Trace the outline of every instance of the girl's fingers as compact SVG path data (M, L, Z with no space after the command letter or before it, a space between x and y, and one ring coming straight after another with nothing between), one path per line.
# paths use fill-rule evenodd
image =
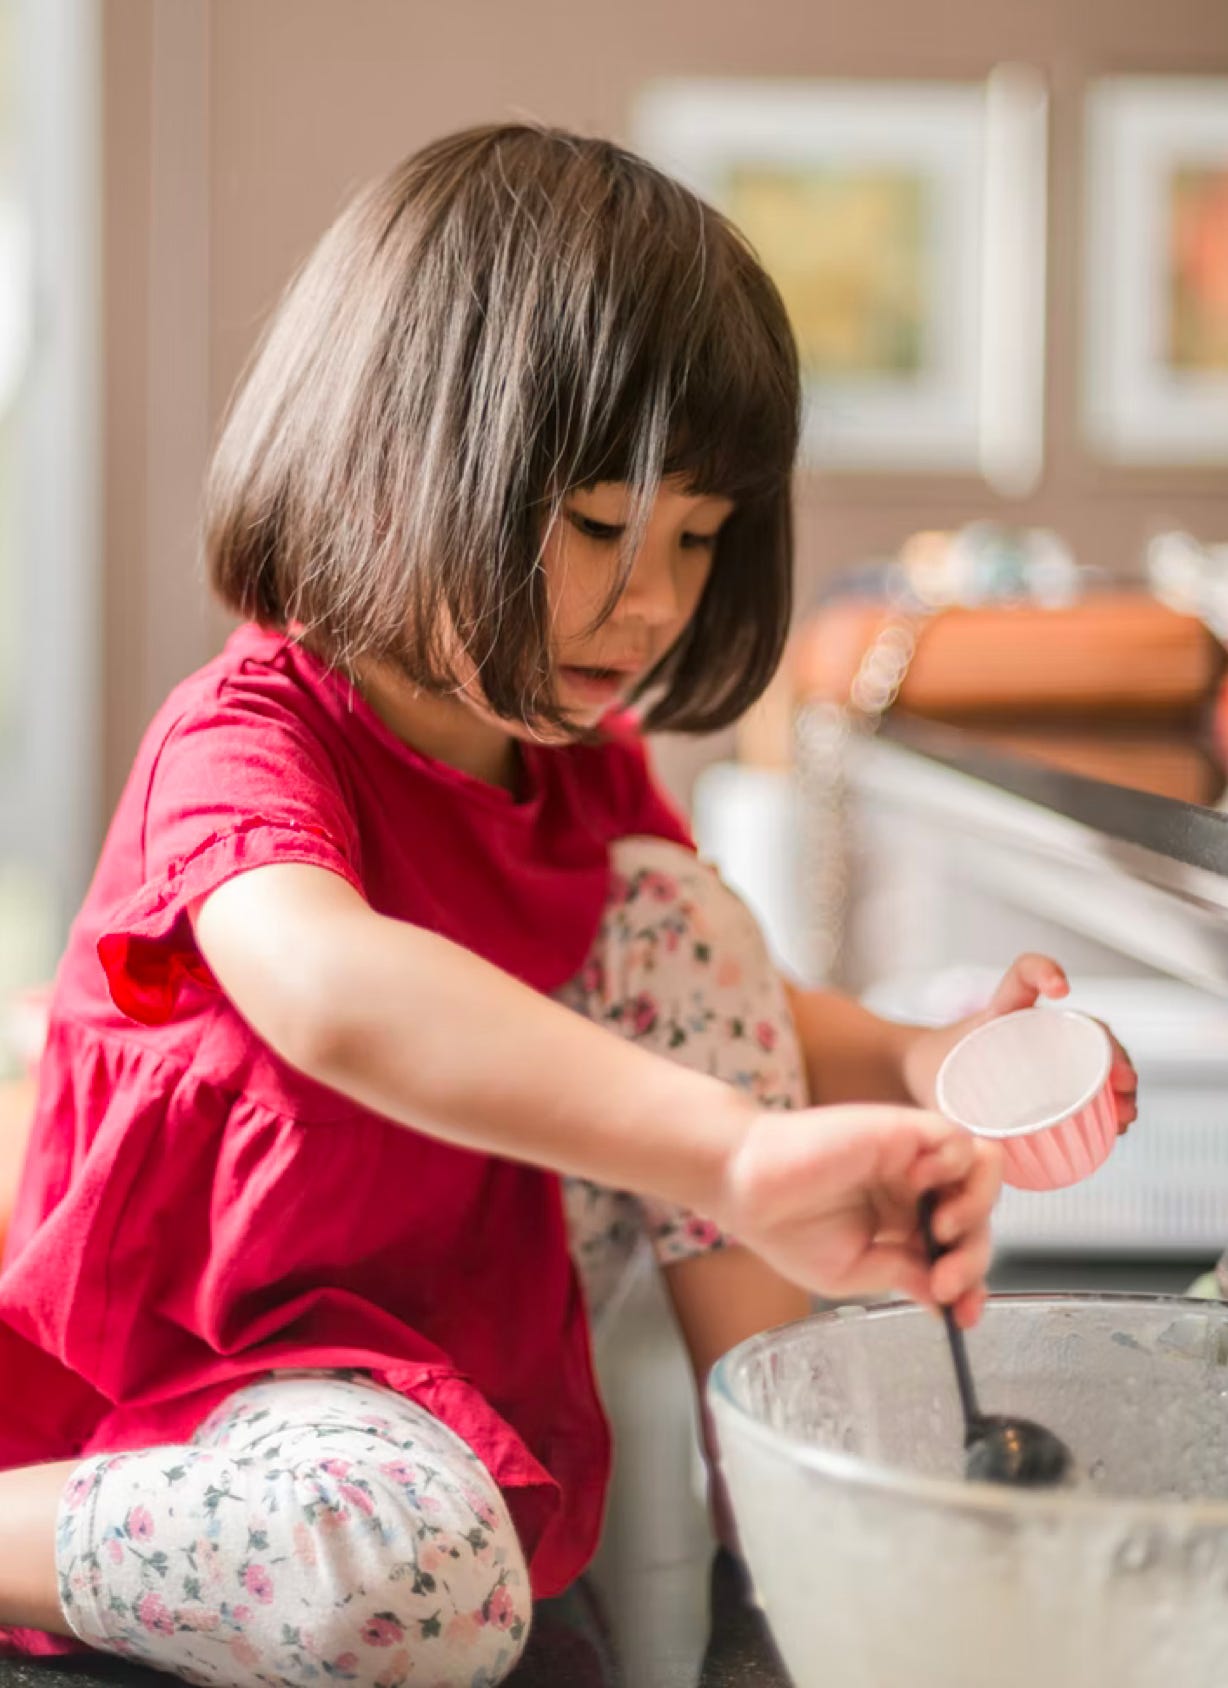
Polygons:
M925 1294L913 1296L927 1306L953 1306L957 1320L965 1327L977 1322L984 1299L984 1280L992 1250L988 1220L1001 1185L1001 1154L998 1146L963 1133L920 1158L913 1170L913 1183L918 1192L940 1188L947 1192L935 1205L932 1226L935 1242L948 1250L930 1269Z
M1110 1082L1113 1089L1123 1094L1135 1094L1138 1088L1138 1075L1130 1056L1105 1022L1097 1020L1110 1039L1112 1058L1110 1073Z
M930 1270L929 1289L932 1296L942 1305L956 1305L965 1294L981 1289L988 1269L991 1251L991 1241L988 1228L983 1227L957 1248L942 1256Z
M948 1127L949 1135L934 1147L926 1150L917 1156L909 1170L908 1181L914 1194L918 1197L927 1191L960 1182L970 1174L978 1158L978 1141L969 1133L957 1127Z
M988 1296L987 1290L983 1287L966 1292L954 1305L952 1310L957 1323L961 1329L970 1329L978 1322L983 1312Z
M1110 1084L1114 1097L1119 1135L1124 1134L1130 1125L1138 1116L1137 1101L1138 1075L1127 1052L1106 1025L1111 1040L1113 1057L1110 1073Z
M1137 1090L1135 1086L1123 1086L1113 1085L1113 1096L1119 1132L1124 1132L1133 1121L1138 1117Z
M909 1173L909 1183L917 1196L927 1191L962 1184L974 1177L974 1208L984 1201L984 1213L988 1212L997 1196L1001 1183L1002 1151L997 1141L977 1137L959 1127L952 1127L953 1136L935 1148L918 1155ZM947 1204L944 1200L938 1211ZM977 1217L984 1217L978 1210Z
M1068 994L1069 984L1063 969L1051 958L1036 954L1025 954L1014 962L995 991L988 1008L988 1016L994 1017L1032 1006L1039 996L1058 997Z
M913 1300L932 1303L929 1268L917 1255L912 1245L875 1242L858 1258L855 1269L858 1295L898 1292Z
M939 1202L934 1213L932 1227L936 1241L943 1246L955 1244L961 1237L987 1222L1001 1187L1000 1155L979 1156L963 1186Z
M1138 1087L1138 1075L1129 1054L1107 1027L1103 1027L1109 1034L1112 1050L1112 1062L1110 1074L1110 1080L1114 1088L1123 1091L1136 1091Z

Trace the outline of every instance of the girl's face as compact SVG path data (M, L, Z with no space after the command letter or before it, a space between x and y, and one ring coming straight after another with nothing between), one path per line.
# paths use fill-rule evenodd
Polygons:
M622 561L621 544L635 507L634 489L621 482L604 482L568 493L545 539L543 555L551 612L553 653L559 701L578 726L590 727L621 701L679 638L696 610L710 572L717 534L734 507L728 498L695 494L673 479L659 487L627 583L610 616L594 627Z
M594 626L622 564L621 542L634 510L634 491L623 483L601 483L569 493L544 539L543 558L551 620L552 654L559 700L576 728L590 728L621 702L679 638L697 608L711 568L717 534L734 507L730 499L692 494L680 483L666 481L653 502L632 571L614 609L599 626ZM478 672L472 669L457 691L443 698L419 692L391 667L365 663L358 674L366 697L392 730L416 748L480 778L515 789L518 766L514 741L560 742L564 737L494 716L482 697Z

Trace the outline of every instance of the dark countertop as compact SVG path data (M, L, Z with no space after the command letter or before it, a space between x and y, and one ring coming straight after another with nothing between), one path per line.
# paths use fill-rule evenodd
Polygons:
M1211 806L1225 798L1225 781L1212 747L1193 732L1157 734L1100 731L1022 733L991 728L942 725L896 713L883 724L880 735L892 743L1091 828L1105 836L1228 878L1228 815Z
M645 1677L632 1681L593 1626L601 1622L582 1594L540 1607L528 1655L508 1682L508 1688L789 1688L789 1679L776 1656L762 1616L747 1600L743 1574L729 1555L718 1552L712 1562L709 1579L709 1631L706 1649L697 1673L693 1660L670 1657L664 1648L652 1648L650 1601L645 1600L648 1654Z
M560 1600L539 1606L525 1659L507 1682L507 1688L788 1688L788 1679L775 1658L761 1615L746 1602L742 1576L729 1556L719 1553L713 1561L710 1579L711 1626L706 1653L697 1675L693 1662L662 1656L651 1658L646 1679L631 1682L615 1658L599 1611L584 1581ZM51 1661L0 1658L0 1688L158 1688L172 1678L93 1654Z

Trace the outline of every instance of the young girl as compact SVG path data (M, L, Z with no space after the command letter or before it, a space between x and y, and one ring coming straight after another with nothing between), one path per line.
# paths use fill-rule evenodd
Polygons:
M589 1334L640 1231L652 1237L699 1378L722 1349L827 1297L897 1290L977 1319L998 1173L994 1154L928 1111L935 1069L957 1035L890 1026L831 993L786 994L746 913L694 857L684 825L655 791L625 705L654 725L699 731L726 723L759 694L777 662L790 608L789 482L799 401L795 354L778 295L734 231L692 195L612 145L526 126L461 133L416 155L346 209L293 284L230 414L211 475L206 548L214 587L246 620L220 657L173 692L143 742L57 980L36 1120L0 1292L0 1617L27 1650L102 1647L203 1683L494 1684L519 1657L535 1596L557 1593L581 1572L598 1540L609 1443L590 1363ZM1054 963L1028 957L1009 971L991 1013L1065 990ZM917 1194L935 1187L946 1255L930 1269L913 1222Z

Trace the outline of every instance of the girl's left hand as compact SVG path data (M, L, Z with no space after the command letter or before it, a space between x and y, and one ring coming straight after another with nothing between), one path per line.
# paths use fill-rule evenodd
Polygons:
M1018 957L1004 976L986 1009L953 1025L918 1031L903 1057L903 1076L910 1095L923 1107L934 1108L937 1073L949 1050L971 1031L997 1017L1033 1006L1040 997L1061 998L1068 994L1070 986L1062 968L1049 957L1031 954ZM1114 1054L1110 1078L1116 1104L1119 1134L1124 1133L1137 1115L1137 1074L1127 1053L1106 1025Z

